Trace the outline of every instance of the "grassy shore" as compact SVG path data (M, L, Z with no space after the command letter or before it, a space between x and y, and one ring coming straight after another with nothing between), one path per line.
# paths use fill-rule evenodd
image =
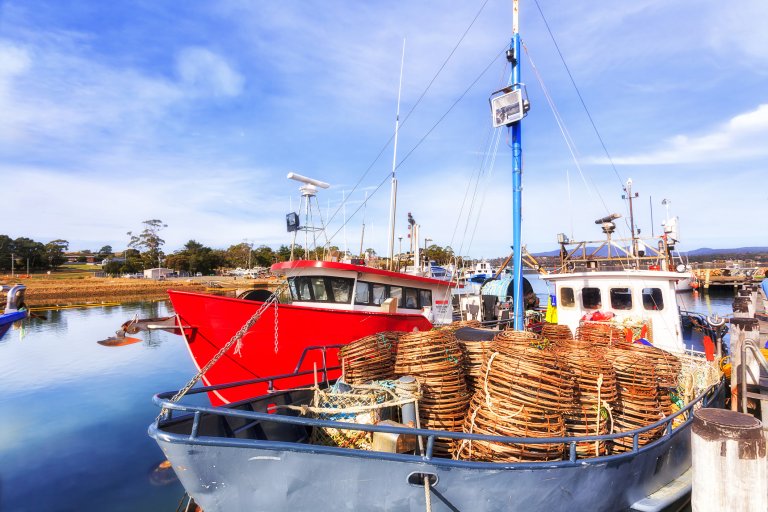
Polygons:
M24 283L27 287L25 302L29 307L56 306L101 302L127 302L141 300L167 299L167 290L171 289L195 292L207 292L218 293L256 287L268 287L277 280L250 280L227 277L182 278L163 280L94 277L93 271L84 271L81 267L65 267L51 274L13 275L0 275L0 284Z

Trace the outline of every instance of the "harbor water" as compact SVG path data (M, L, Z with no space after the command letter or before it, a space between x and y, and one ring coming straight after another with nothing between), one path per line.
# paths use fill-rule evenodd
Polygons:
M159 412L150 399L154 393L181 388L196 372L181 337L160 331L139 333L142 342L120 347L105 347L95 342L110 335L125 321L137 315L144 318L166 316L172 313L168 302L144 302L111 307L47 311L47 319L26 319L22 328L9 331L0 342L0 512L73 511L175 511L184 492L171 470L156 471L164 456L154 441L147 436L147 428ZM708 314L729 314L733 297L729 294L711 295L684 293L677 296L682 309ZM547 290L543 282L533 279L534 289L545 299Z

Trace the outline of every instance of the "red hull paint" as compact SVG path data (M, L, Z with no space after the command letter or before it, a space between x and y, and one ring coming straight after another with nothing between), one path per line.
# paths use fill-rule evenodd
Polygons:
M215 385L293 372L305 347L343 344L377 332L396 331L429 330L433 326L424 316L417 314L394 314L324 309L282 304L278 305L278 349L275 353L275 334L274 307L270 307L244 337L240 356L234 354L234 348L222 357L206 374L203 379L206 384ZM261 306L261 302L179 291L168 291L170 298L182 326L193 327L185 331L189 350L198 369L207 364ZM242 400L266 393L266 385L250 385L221 390L208 395L214 405ZM321 369L322 359L319 352L305 357L301 370L311 370L314 362ZM306 380L290 379L281 382L283 388L311 383L311 377ZM329 350L327 360L329 366L338 365L337 351Z

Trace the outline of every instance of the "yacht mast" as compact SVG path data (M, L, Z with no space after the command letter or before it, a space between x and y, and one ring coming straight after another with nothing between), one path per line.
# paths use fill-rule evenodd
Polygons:
M391 186L390 211L390 220L388 244L388 265L389 271L393 269L394 246L397 190L396 167L397 149L399 126L400 103L402 86L405 45L405 40L404 38L401 60L401 65L398 94L394 140L394 150L392 167Z
M513 183L513 273L514 277L513 296L514 330L524 330L523 307L523 293L521 235L521 201L522 179L522 140L521 119L511 125ZM513 90L521 88L520 57L519 12L519 0L513 0L513 13L512 40L506 57L510 62L512 69L512 86Z

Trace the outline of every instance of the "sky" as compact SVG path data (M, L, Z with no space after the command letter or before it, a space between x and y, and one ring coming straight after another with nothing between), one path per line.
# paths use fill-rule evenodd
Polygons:
M458 254L480 257L506 256L512 241L511 158L507 128L492 130L488 97L510 80L503 53L511 37L510 0L341 2L335 1L256 2L241 0L183 2L166 0L60 1L0 0L0 174L4 215L0 233L44 242L66 238L72 250L125 249L128 231L140 231L146 219L162 219L166 253L179 249L190 239L218 249L245 242L276 247L290 242L284 215L300 208L298 183L285 178L290 171L330 183L316 198L332 244L358 251L361 244L387 254L389 195L401 59L405 40L396 173L398 179L396 244L407 245L406 216L409 211L421 226L420 244L450 245ZM593 220L613 212L621 213L617 232L628 237L628 204L621 198L626 180L631 178L636 223L644 235L659 234L664 216L680 216L680 249L768 246L768 30L768 2L744 0L725 7L715 0L658 0L573 2L562 0L521 1L520 31L525 47L521 71L532 108L523 122L523 242L531 252L555 249L558 232L579 240L599 240L603 236ZM566 62L566 69L544 23L539 6ZM563 121L557 123L549 98ZM569 150L561 125L572 142Z

